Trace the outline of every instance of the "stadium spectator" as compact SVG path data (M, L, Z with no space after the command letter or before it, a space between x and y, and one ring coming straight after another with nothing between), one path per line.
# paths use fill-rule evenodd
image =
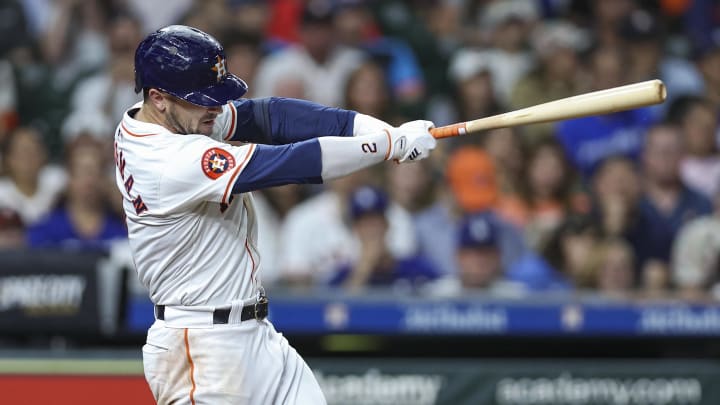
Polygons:
M624 18L619 25L620 37L628 55L627 76L628 82L639 82L654 79L661 79L667 87L667 100L663 103L651 107L657 119L662 118L667 108L676 97L690 94L697 95L702 94L704 90L701 76L697 69L687 60L670 56L662 50L665 42L665 30L659 20L646 10L635 10Z
M385 242L388 229L388 221L386 217L386 212L390 203L388 196L382 190L372 187L364 186L352 191L350 198L350 206L349 210L352 232L359 243L359 254L355 261L341 265L330 278L329 284L333 286L341 286L351 291L358 291L367 287L392 286L399 288L409 288L416 287L438 277L438 272L432 267L428 261L417 255L402 257L396 257L389 251Z
M359 243L352 233L348 222L349 198L351 191L364 184L370 184L370 171L361 171L329 183L325 190L295 206L288 213L282 226L280 243L283 247L279 260L283 280L294 285L325 285L333 271L343 264L357 260L359 253ZM386 213L389 226L385 241L394 257L406 257L417 253L417 243L413 228L413 222L408 212L396 204L391 204Z
M498 233L492 221L481 215L477 215L464 220L460 225L457 246L458 277L462 287L466 289L481 289L499 290L510 287L504 280L504 275L498 243Z
M410 165L388 165L385 167L386 187L392 201L407 210L411 215L415 215L431 205L434 201L436 196L435 189L436 180L433 175L430 162L421 161L416 164Z
M672 248L672 281L679 290L682 296L686 298L696 298L704 296L720 279L720 192L715 194L713 214L697 218L684 225L680 230Z
M404 122L403 118L397 115L397 111L394 111L394 104L390 92L388 88L385 74L381 67L375 62L368 60L361 64L350 74L345 85L344 98L344 108L349 109L381 119L386 122L393 124L398 124Z
M4 142L10 132L17 127L19 119L17 109L17 95L15 85L15 76L13 72L12 65L6 60L0 59L0 144Z
M521 177L524 181L523 193L525 209L525 218L522 224L528 244L534 249L541 249L552 233L570 213L589 213L589 203L585 195L577 190L576 173L566 160L561 146L551 138L536 144L529 151L524 172Z
M384 77L382 83L388 86L390 94L400 110L405 110L422 101L425 91L424 79L421 68L412 49L402 40L384 36L379 32L373 15L365 2L359 1L344 1L338 2L335 20L335 28L339 44L354 48L368 53L375 59L382 62Z
M600 236L598 227L590 217L579 215L571 215L556 229L542 252L543 258L561 275L566 278L571 285L578 289L589 289L596 285L596 275L593 262Z
M638 209L636 227L630 240L636 251L639 266L644 266L646 261L654 258L668 265L672 244L678 231L684 224L696 217L712 213L711 201L688 188L683 182L680 176L680 163L682 155L682 144L679 131L675 126L659 125L650 129L647 133L642 155L642 178L643 192Z
M680 167L682 179L686 185L708 198L712 198L720 189L720 155L716 141L716 132L718 128L718 118L711 103L704 99L692 96L685 96L675 100L668 110L668 120L680 128L685 152Z
M301 81L307 99L329 106L339 106L342 102L344 84L352 71L365 58L361 51L335 45L335 33L333 27L333 11L330 5L324 6L320 3L312 2L304 9L300 31L300 43L272 54L262 60L255 81L255 96L262 97L278 95L277 86L283 78L291 77Z
M231 28L245 33L263 37L267 30L272 18L272 7L277 5L269 4L269 2L262 0L231 0L225 2L230 10L232 17ZM239 77L250 79L252 76L243 76L238 74ZM227 43L223 41L219 41L225 46L227 53ZM231 68L229 68L230 71L237 72ZM252 83L252 79L247 81Z
M305 199L306 189L296 185L286 185L255 191L253 195L258 227L258 248L263 266L262 279L264 286L271 286L282 281L282 274L279 261L280 254L283 250L281 233L283 224L289 211Z
M704 95L714 106L716 111L720 110L720 41L716 41L719 42L697 50L695 56L696 62L703 77L705 91Z
M652 259L645 263L642 269L640 284L640 293L642 298L653 299L666 298L670 290L670 282L671 278L670 273L670 266L666 263L656 259Z
M570 23L562 22L547 23L536 28L532 36L532 45L539 62L538 66L519 79L511 91L510 106L514 109L523 108L546 102L579 94L584 89L582 84L588 80L583 75L578 53L584 50L588 45L588 39L586 33ZM553 135L555 123L529 125L525 128L523 133L533 140L538 137L549 137Z
M526 48L532 26L539 15L535 3L522 0L509 0L507 1L494 1L487 4L481 11L479 23L486 30L490 39L488 55L490 69L492 73L495 93L497 98L503 106L511 105L511 94L518 80L530 71L535 64L534 55Z
M636 158L641 150L645 131L653 122L653 115L647 107L632 110L597 116L592 116L560 122L557 127L557 135L564 148L569 159L581 172L586 180L590 177L597 164L609 156L622 155ZM612 48L599 48L593 52L591 59L593 82L593 90L599 90L626 84L623 65L624 57L620 52Z
M56 68L55 80L56 85L68 88L79 78L100 69L108 60L109 54L105 39L104 29L107 23L107 11L99 0L68 0L44 3L46 7L50 8L48 24L41 27L41 32L40 44L44 61Z
M620 156L606 158L598 167L594 174L591 182L593 214L604 235L608 237L629 237L629 233L636 228L635 224L637 219L636 215L639 200L642 192L637 167L630 159Z
M48 214L56 203L66 184L66 175L63 169L54 165L47 164L47 151L37 130L30 127L19 127L10 133L9 137L2 146L2 160L4 168L5 176L0 178L0 207L16 211L20 216L24 224L28 226L36 223L43 217Z
M635 289L635 274L634 255L631 247L625 240L618 238L611 238L601 242L595 250L594 264L592 272L595 273L595 279L592 287L596 289L601 294L612 297L628 297ZM647 289L652 292L659 290L659 286L651 285L654 289Z
M101 145L86 138L70 145L67 152L68 185L64 198L56 208L40 221L28 228L28 245L33 248L53 248L89 250L108 249L113 240L127 238L127 231L124 223L111 209L107 201L107 194L113 184L108 184L106 166L109 161L103 154Z
M229 27L234 27L233 14L228 6L228 2L220 0L209 1L201 0L193 0L190 7L180 20L180 24L191 26L208 33L217 39L223 31Z
M594 2L576 1L576 6L589 8L591 20L588 25L592 26L592 30L594 34L594 38L593 42L603 47L618 47L622 42L619 33L619 27L624 19L635 9L637 0L608 0Z
M128 10L138 17L142 23L142 32L146 34L152 32L161 27L177 23L187 12L193 4L194 0L175 0L171 2L166 2L142 0L124 0L123 3L127 6Z
M10 209L4 208L0 208L0 251L5 250L12 250L21 248L25 246L25 230L24 225L18 213Z
M261 34L253 31L247 31L234 28L229 28L224 30L220 41L224 46L227 58L227 69L250 83L254 83L260 61L264 53L263 42ZM253 86L251 86L245 96L246 98L250 98L254 97Z
M455 253L458 269L456 275L444 277L431 285L427 292L434 295L447 295L481 289L496 294L509 294L513 295L524 294L531 291L558 291L567 289L567 283L542 259L529 251L508 266L502 264L500 241L500 231L497 221L486 213L466 215L460 222L455 239Z
M441 2L421 2L411 3L401 0L384 0L386 1L366 2L375 17L380 31L387 37L402 41L411 48L422 70L426 93L431 99L427 100L430 105L433 98L440 98L448 93L449 87L447 73L449 56L455 51L456 42L450 44L433 35L431 22L434 18L436 9L445 7ZM435 117L429 114L434 119Z
M496 177L501 200L510 197L519 198L522 188L522 181L525 164L525 157L526 153L524 145L520 137L520 133L514 128L501 128L488 131L481 140L483 148L491 158L496 171Z
M135 48L142 38L140 23L136 18L127 14L120 14L113 17L109 23L108 30L108 37L110 57L106 68L91 76L80 81L74 91L71 98L71 107L73 111L86 115L100 115L104 117L110 122L115 123L120 121L126 107L140 101L140 97L135 93L135 86L133 65ZM112 139L112 129L105 136Z
M453 99L451 115L445 119L448 123L466 121L496 114L502 112L495 94L493 72L490 66L491 58L488 52L468 49L464 49L457 52L452 58L448 72L448 76L452 79L453 87Z
M457 273L456 251L456 239L461 220L465 215L483 213L497 226L498 238L503 266L508 266L523 255L527 249L523 241L522 235L516 228L496 214L499 193L495 176L495 171L490 157L479 147L465 146L458 149L450 156L445 170L447 185L437 202L427 209L417 214L414 221L419 245L421 253L430 260L432 264L444 274L452 275Z

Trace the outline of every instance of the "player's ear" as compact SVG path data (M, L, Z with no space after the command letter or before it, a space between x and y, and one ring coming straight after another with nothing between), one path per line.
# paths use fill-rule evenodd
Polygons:
M169 101L169 99L166 94L154 88L150 88L148 92L148 96L147 98L148 102L152 104L158 111L163 112L167 109L167 105Z

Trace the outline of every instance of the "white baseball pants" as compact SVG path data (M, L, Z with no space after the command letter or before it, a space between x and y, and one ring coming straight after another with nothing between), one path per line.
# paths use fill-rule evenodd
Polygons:
M147 343L143 347L143 362L145 377L158 404L191 405L210 404L214 405L269 404L287 404L310 405L327 404L324 396L310 368L282 334L278 333L267 319L260 321L252 319L238 323L181 328L176 325L168 326L166 321L156 320L148 332Z

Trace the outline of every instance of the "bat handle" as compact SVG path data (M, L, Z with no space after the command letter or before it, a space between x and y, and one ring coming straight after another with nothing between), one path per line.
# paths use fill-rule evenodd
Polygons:
M439 139L456 136L463 135L466 133L466 122L459 123L440 127L430 129L430 133L434 138Z

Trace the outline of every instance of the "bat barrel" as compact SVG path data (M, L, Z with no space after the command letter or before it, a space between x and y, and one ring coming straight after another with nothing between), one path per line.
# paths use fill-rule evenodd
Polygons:
M431 130L433 137L440 138L462 135L483 130L529 124L540 123L612 113L662 103L666 98L666 88L662 81L657 80L642 82L588 93L549 102L502 114L438 128Z

